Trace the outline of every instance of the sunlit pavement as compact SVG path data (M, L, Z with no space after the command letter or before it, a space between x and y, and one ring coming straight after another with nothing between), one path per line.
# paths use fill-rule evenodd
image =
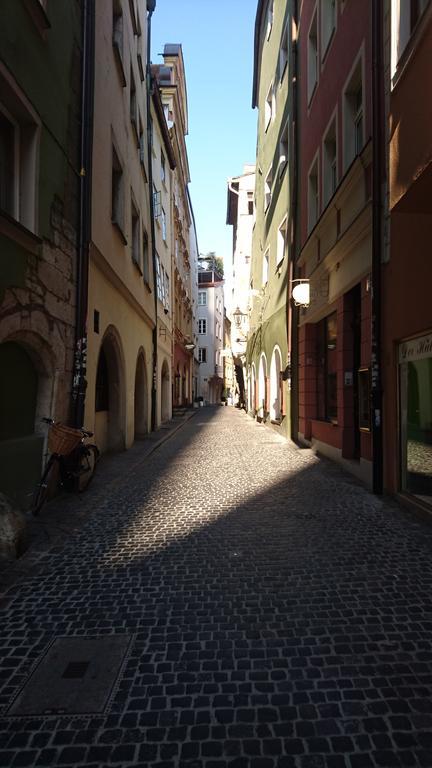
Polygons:
M73 500L75 505L91 503L86 524L63 546L44 553L37 574L12 587L0 605L0 707L0 766L134 766L232 768L347 768L432 766L432 528L391 505L383 504L335 466L287 445L277 434L233 408L202 409L156 452L127 469L106 491Z

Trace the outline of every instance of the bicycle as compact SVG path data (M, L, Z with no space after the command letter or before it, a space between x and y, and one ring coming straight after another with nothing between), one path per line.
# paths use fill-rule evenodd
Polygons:
M87 488L93 476L100 454L99 450L95 444L86 442L88 438L92 437L93 433L83 429L75 429L64 425L49 418L43 418L42 421L50 425L48 436L48 447L51 454L46 465L40 481L34 493L31 511L34 516L38 514L46 501L49 494L49 490L55 476L55 469L57 464L60 477L60 485L68 491L83 492Z

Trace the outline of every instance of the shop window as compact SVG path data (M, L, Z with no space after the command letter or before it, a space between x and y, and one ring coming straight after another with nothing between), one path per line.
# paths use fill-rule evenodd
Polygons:
M317 324L317 419L337 423L337 313L335 312Z
M400 405L402 477L402 490L419 497L425 503L432 505L432 334L402 343L399 350L400 372Z

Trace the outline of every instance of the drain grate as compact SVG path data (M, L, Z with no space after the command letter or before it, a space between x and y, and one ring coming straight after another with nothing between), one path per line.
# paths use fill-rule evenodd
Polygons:
M112 691L119 676L131 642L131 637L126 635L114 635L102 637L62 637L56 638L36 667L8 711L8 715L16 716L62 714L99 714L104 712L109 702Z

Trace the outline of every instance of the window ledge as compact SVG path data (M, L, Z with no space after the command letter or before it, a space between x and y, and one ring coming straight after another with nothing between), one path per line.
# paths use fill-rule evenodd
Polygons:
M24 0L25 6L35 25L42 38L45 38L47 30L52 28L45 10L40 0Z
M15 242L29 252L35 255L39 255L40 251L40 247L42 243L42 239L29 230L19 222L5 212L0 210L0 233Z
M117 232L124 245L127 245L127 239L123 231L121 224L115 220L112 220L112 224L115 229Z

